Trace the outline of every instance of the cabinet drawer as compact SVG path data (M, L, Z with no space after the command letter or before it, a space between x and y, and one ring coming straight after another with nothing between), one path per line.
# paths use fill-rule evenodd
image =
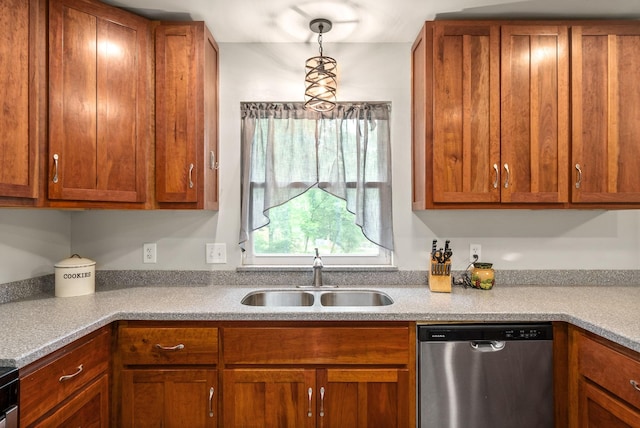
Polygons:
M405 365L409 363L409 327L274 327L242 328L225 328L223 333L225 364L343 364L366 365L374 364L391 365Z
M144 365L149 364L153 365L174 364L203 364L212 365L218 363L218 328L184 327L168 328L134 327L121 327L119 331L118 348L123 365Z
M29 425L60 403L84 387L99 375L108 372L110 352L110 334L108 329L77 347L62 352L61 356L21 378L20 383L20 402L21 426L25 427Z
M640 409L640 391L635 388L631 381L640 384L640 359L634 359L588 337L580 335L579 346L579 366L580 374L598 384L634 406Z

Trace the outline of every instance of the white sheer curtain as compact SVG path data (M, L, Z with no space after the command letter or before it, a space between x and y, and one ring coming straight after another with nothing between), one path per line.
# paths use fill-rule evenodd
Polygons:
M386 103L340 103L331 113L319 113L305 110L302 103L241 103L242 183L240 244L243 248L249 233L269 224L269 209L283 204L315 186L346 201L347 210L355 215L355 222L371 242L389 250L393 249L390 131L389 121L390 105Z

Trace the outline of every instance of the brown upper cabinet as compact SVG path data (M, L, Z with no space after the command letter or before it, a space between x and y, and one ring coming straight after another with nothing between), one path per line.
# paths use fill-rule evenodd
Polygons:
M179 208L218 209L218 131L217 127L218 105L218 47L210 32L203 22L163 23L158 24L155 30L156 58L156 200L160 208Z
M596 24L572 27L572 168L574 175L572 182L572 203L640 203L640 99L640 91L638 87L638 71L640 67L640 22L623 24Z
M45 41L46 33L45 11L46 2L39 0L3 0L0 4L0 80L0 159L0 206L34 206L38 204L40 174L40 157L39 150L42 145L44 123L42 101L44 95L45 73Z
M412 48L412 67L413 209L479 207L498 207L500 203L523 207L541 204L552 206L568 202L568 169L569 135L567 127L569 112L569 91L568 30L566 26L524 23L511 24L489 21L437 21L426 23Z
M119 203L129 203L131 207L144 208L148 200L148 176L151 169L149 154L153 127L149 125L153 106L152 89L153 75L149 59L152 53L150 21L126 11L92 0L49 0L49 92L48 197L52 206L77 206L120 207Z

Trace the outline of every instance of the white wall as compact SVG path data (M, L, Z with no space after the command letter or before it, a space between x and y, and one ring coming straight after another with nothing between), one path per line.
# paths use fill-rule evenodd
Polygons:
M302 101L304 60L318 51L315 44L221 44L220 109L220 212L156 211L77 211L67 212L21 209L0 209L0 284L53 272L53 263L75 252L96 260L98 269L155 269L182 270L234 269L241 264L237 243L240 207L240 101ZM324 44L325 53L337 59L340 71L338 97L344 101L391 101L394 197L395 263L402 270L425 270L432 238L451 239L454 251L454 269L465 269L470 242L482 244L482 260L494 262L496 269L640 269L640 211L502 210L411 211L410 86L410 44ZM204 258L204 245L207 241L227 243L228 263L224 265L206 265ZM142 245L146 242L158 242L158 264L142 264Z
M394 224L396 243L395 263L402 270L425 270L432 238L453 240L455 269L466 268L469 243L482 244L482 260L494 262L496 269L640 269L640 215L638 211L516 210L471 210L411 212L410 83L410 44L324 44L324 53L337 59L339 68L339 99L343 101L392 101L392 130L394 197ZM314 44L221 44L220 109L220 209L218 213L196 212L135 212L85 211L72 214L72 250L97 260L99 269L233 269L241 263L237 241L240 207L240 101L301 101L303 92L303 71L305 58L316 54L317 48ZM228 262L225 266L204 264L204 246L206 242L227 242ZM142 264L142 246L144 242L158 242L158 265Z
M70 222L70 213L51 210L19 209L2 208L0 212L0 284L27 279L53 273L55 263L71 255Z

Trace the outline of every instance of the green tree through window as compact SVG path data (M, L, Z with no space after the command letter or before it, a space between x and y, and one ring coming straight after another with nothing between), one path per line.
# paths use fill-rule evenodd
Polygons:
M346 203L342 200L317 188L311 188L303 194L280 206L271 209L268 214L270 221L269 225L253 232L254 249L255 255L277 255L281 254L296 255L311 254L317 247L321 254L342 255L377 255L379 251L378 247L366 239L361 230L354 222L354 215L346 210Z

